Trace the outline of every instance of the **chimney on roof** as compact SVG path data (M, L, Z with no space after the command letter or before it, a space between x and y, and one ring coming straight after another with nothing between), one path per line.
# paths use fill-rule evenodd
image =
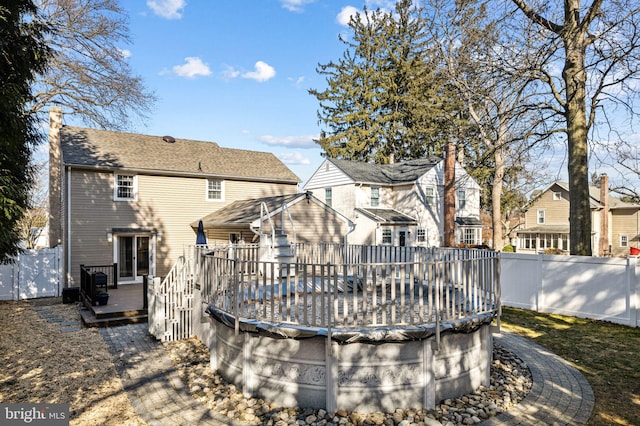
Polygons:
M444 247L455 247L455 164L456 146L450 142L446 146L446 155L444 167L444 243Z
M175 143L175 138L167 135L168 136L163 136L163 141L167 143Z
M600 226L599 255L602 256L609 253L609 213L610 209L609 202L608 179L607 174L602 174L600 178L600 202L603 207L601 215Z
M62 167L61 140L60 132L62 127L63 112L60 107L55 106L50 108L49 113L50 122L49 125L49 184L49 216L48 220L49 238L49 243L50 247L55 247L61 242L62 236L62 200L61 185L63 172Z

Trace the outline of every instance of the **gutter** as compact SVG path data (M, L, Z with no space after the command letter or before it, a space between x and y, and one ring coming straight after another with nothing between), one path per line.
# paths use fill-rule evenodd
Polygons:
M199 178L215 178L254 182L282 183L291 184L299 184L300 180L247 176L201 173L163 170L136 168L124 168L74 164L66 163L63 165L69 169L74 168L80 170L101 171L111 173L117 172L126 173L142 174L160 176L188 177Z

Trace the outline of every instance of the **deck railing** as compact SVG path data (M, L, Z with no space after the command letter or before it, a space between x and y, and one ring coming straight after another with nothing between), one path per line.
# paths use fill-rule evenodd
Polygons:
M80 265L80 293L91 305L95 305L97 302L97 295L101 288L106 292L110 288L117 289L118 282L117 271L117 263L107 265L96 265L94 266Z
M203 250L196 256L197 272L196 280L200 285L203 299L216 308L235 318L237 324L240 318L305 327L331 328L368 328L438 324L485 314L496 313L500 305L499 266L499 253L486 250L375 246L345 246L338 244L307 245L299 244L296 250L296 263L264 262L257 260L257 248L253 247L235 251Z

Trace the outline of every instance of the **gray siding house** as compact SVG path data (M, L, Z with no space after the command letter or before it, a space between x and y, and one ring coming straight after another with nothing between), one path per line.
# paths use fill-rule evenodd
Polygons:
M176 138L99 130L62 125L62 110L54 107L50 114L50 212L49 233L51 246L62 244L65 270L65 280L68 286L78 285L80 265L104 265L118 263L118 283L140 282L143 275L165 276L186 246L195 244L195 234L190 224L239 200L297 193L298 177L271 153L225 148L215 143Z

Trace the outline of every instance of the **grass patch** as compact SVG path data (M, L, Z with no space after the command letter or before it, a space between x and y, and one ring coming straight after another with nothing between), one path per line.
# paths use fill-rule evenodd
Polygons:
M504 330L529 338L569 362L583 374L593 389L595 400L594 408L587 425L640 425L640 328L632 328L607 322L541 313L513 308L503 307L502 326Z

